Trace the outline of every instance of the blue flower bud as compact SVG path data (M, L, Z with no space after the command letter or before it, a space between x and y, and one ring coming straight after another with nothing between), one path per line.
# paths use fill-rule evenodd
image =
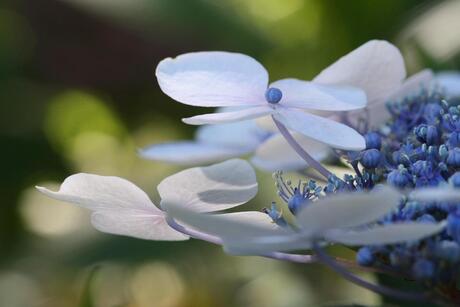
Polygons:
M375 132L369 132L364 135L365 140L366 144L366 149L380 149L382 144L381 142L381 138L379 134Z
M454 263L460 261L460 245L457 243L453 241L444 240L442 241L437 243L436 247L435 248L435 253L436 257L438 257L444 260Z
M449 179L449 181L454 187L459 188L460 188L460 172L457 172L453 174Z
M431 126L427 126L426 139L426 143L429 145L435 145L438 143L439 139L439 133L436 127L429 125Z
M375 259L374 255L372 251L369 247L363 247L359 249L356 255L356 260L359 265L364 266L370 266L374 263Z
M448 166L453 167L460 167L460 148L456 148L449 150L448 156L446 162Z
M265 97L267 102L271 104L277 104L282 98L282 91L277 88L271 87L273 88L268 88L265 93Z
M425 259L418 259L414 264L412 268L412 271L413 275L416 279L423 280L428 280L433 278L436 270L436 268L433 262L429 260Z
M446 145L444 144L440 146L438 151L439 157L443 160L445 160L447 158L448 154L448 149Z
M447 234L451 236L455 241L460 243L460 218L458 215L454 214L449 214L448 218L447 219Z
M460 132L455 131L451 133L450 134L448 138L448 144L452 147L458 147L460 144Z
M407 170L403 167L399 167L399 168L392 171L388 174L387 181L389 183L396 187L403 188L411 184L412 180L411 176Z
M360 162L366 168L375 168L380 164L381 158L382 157L380 152L376 149L368 149L363 152L362 155Z

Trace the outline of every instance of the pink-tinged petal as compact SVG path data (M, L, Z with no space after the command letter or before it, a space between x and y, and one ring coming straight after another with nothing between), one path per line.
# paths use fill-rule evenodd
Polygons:
M375 226L371 228L357 231L335 230L327 231L325 235L326 239L333 242L349 245L381 245L403 243L420 240L438 233L444 229L446 225L446 222L434 223L404 222L404 223Z
M174 241L185 240L189 239L189 237L171 228L167 223L164 216L132 214L125 212L111 212L97 211L91 215L91 222L96 229L102 232L148 240Z
M257 149L251 161L255 166L263 170L272 172L277 170L292 171L304 169L308 167L307 163L292 149L281 134L276 134L260 145ZM324 159L329 155L331 151L330 147L322 143L306 137L301 134L293 132L292 134L296 141L316 160L320 161Z
M283 106L314 110L335 111L346 111L360 109L366 106L367 101L365 92L361 89L349 86L337 85L322 85L311 82L295 79L282 79L271 84L270 87L279 88L282 92L282 98L280 102Z
M406 76L405 64L402 56L397 47L385 41L377 40L371 40L344 56L321 72L317 77L313 79L313 82L321 84L354 86L363 89L366 93L369 106L375 103L380 103L384 102L390 93L401 85Z
M212 113L200 115L182 119L183 122L189 124L193 125L214 124L219 124L235 122L243 120L253 119L267 115L273 113L273 109L269 106L260 106L258 107L253 107L247 108L237 111L232 112L216 113Z
M264 94L268 84L268 74L264 67L254 59L244 54L215 51L209 52L198 52L183 54L173 58L167 58L161 61L156 69L156 74L161 90L175 100L189 105L214 107L215 106L228 106L255 105L265 103Z
M304 232L322 235L326 230L355 227L373 222L387 214L398 207L401 198L401 194L393 188L384 185L384 187L368 192L339 193L334 195L323 198L307 206L296 215L297 222Z
M365 142L364 137L355 130L345 125L332 120L298 110L290 110L279 108L273 116L282 123L289 129L296 131L306 136L335 148L347 150L361 150L365 148Z
M163 212L154 205L146 193L129 181L122 178L110 176L101 176L92 174L80 173L67 177L61 185L59 191L52 191L42 187L36 187L39 191L48 196L55 199L75 204L94 211L109 210L117 211L124 210L155 213L153 214L163 215Z
M162 199L161 202L162 209L167 209L170 204L174 204L183 206L190 210L201 212L209 212L223 210L241 205L254 197L257 193L258 187L254 170L248 162L238 159L233 159L224 162L205 167L197 167L188 169L175 174L163 180L157 187L159 193Z
M142 158L182 165L199 165L217 162L236 157L237 157L252 151L246 148L234 147L229 146L225 147L220 145L208 144L200 142L191 142L183 141L183 142L156 144L141 150L139 153Z

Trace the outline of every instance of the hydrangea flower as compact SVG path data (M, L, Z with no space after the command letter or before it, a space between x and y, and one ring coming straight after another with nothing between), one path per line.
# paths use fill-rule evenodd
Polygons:
M165 212L163 211L164 203L174 203L182 205L197 212L210 212L219 211L235 207L245 203L256 195L258 187L254 171L250 165L244 160L234 159L210 166L188 169L166 178L158 186L158 192L161 198L161 209L153 204L147 194L134 184L122 178L110 176L101 176L83 173L73 175L65 179L58 191L52 191L43 187L36 187L40 192L52 198L74 204L92 211L91 220L94 227L100 231L110 233L151 240L185 240L189 237L173 229L168 225ZM260 220L270 221L267 215L260 212L250 212L247 218L253 222ZM236 218L240 215L230 214L230 218Z
M255 225L246 221L230 219L224 215L217 215L201 214L180 206L170 203L166 209L171 216L195 228L218 237L222 239L224 248L228 253L243 255L261 255L271 252L311 249L315 242L323 242L340 243L353 246L391 244L415 241L439 232L445 227L445 223L419 223L409 222L383 225L371 224L398 207L401 194L389 187L383 187L371 193L358 192L331 196L315 201L301 209L296 215L293 226L270 228L265 225Z
M156 70L156 74L161 90L175 100L190 105L208 107L241 107L238 111L206 114L183 119L186 123L195 125L224 123L257 118L271 115L278 121L290 129L303 134L308 137L340 149L357 150L364 148L364 140L359 133L347 126L314 114L304 112L303 110L343 111L359 109L366 105L366 95L361 89L342 85L326 85L294 79L284 79L268 84L268 73L262 65L249 56L237 53L221 52L215 51L183 54L174 59L168 58L160 62Z

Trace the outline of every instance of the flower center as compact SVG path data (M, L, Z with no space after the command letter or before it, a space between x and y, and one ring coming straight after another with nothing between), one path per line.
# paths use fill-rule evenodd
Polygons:
M265 97L267 102L271 104L277 104L282 98L282 93L280 89L276 88L272 87L274 88L268 88L265 93Z

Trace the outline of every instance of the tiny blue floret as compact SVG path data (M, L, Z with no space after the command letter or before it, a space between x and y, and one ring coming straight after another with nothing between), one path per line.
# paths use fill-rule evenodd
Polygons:
M270 87L272 88L268 88L265 93L265 98L267 102L271 104L275 104L279 103L282 98L282 92L278 88Z
M451 150L449 150L449 151L446 162L448 166L455 167L460 167L460 148L455 148Z
M356 255L356 260L359 265L364 266L369 266L373 264L375 260L374 254L373 253L369 247L363 247L359 249Z
M381 153L376 149L367 149L369 150L365 150L362 154L361 160L360 160L362 165L366 168L370 169L375 168L380 164L381 158Z
M460 172L457 172L453 174L449 179L449 181L454 187L459 188L460 188Z
M364 135L365 140L366 144L366 149L380 149L381 147L382 141L380 135L376 132L369 132Z

